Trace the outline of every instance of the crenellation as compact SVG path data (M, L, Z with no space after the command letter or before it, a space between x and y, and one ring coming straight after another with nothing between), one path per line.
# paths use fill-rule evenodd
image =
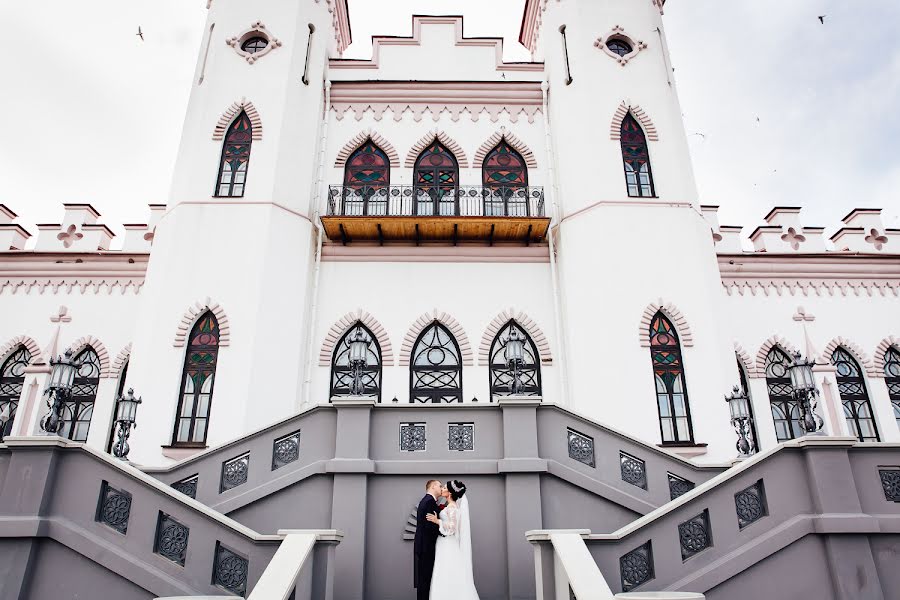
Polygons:
M19 251L24 250L26 244L32 235L23 227L13 221L19 216L4 204L0 204L0 251Z

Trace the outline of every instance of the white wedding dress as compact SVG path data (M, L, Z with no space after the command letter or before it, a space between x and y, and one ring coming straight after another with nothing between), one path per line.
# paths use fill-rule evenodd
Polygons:
M468 500L465 496L458 501L457 507L449 506L440 513L440 532L445 537L439 537L436 543L434 568L429 598L433 600L480 600L474 584L471 539L471 535L468 506Z

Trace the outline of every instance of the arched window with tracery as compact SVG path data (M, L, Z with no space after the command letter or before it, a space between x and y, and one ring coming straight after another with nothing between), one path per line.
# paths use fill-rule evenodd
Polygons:
M101 367L99 356L93 348L89 346L81 351L74 359L77 369L73 383L70 401L64 403L61 413L61 426L57 435L74 441L83 442L87 440L100 379Z
M693 444L692 426L680 343L676 330L667 317L660 310L652 319L650 327L650 346L658 405L662 443L677 444Z
M219 339L219 324L212 312L208 311L197 320L190 333L184 364L172 445L197 446L204 446L206 442L217 362Z
M776 433L777 441L781 442L803 436L804 432L800 425L800 406L793 396L793 390L789 370L792 361L788 354L778 346L773 346L767 355L765 365L765 372L768 394Z
M491 396L505 396L513 393L514 372L516 373L521 386L517 395L528 396L542 396L540 361L540 355L530 336L515 320L510 320L502 327L493 340L490 350L490 388ZM507 344L513 334L523 342L523 360L514 371L507 357Z
M529 212L527 188L528 184L528 174L526 164L522 156L503 139L498 145L487 154L482 167L483 185L485 189L484 216L528 216Z
M850 434L856 437L861 441L880 441L876 423L871 406L862 372L858 363L844 347L837 347L832 354L831 361L836 368L836 378L845 416Z
M376 338L368 328L358 321L354 326L348 329L336 345L333 353L331 369L331 382L330 397L352 395L353 377L353 369L350 362L351 354L351 342L358 339L366 342L367 346L365 365L360 368L364 396L376 396L380 403L381 397L382 359L381 350Z
M228 128L224 138L215 194L218 197L243 197L245 187L252 140L252 124L246 113L242 111L234 120Z
M2 438L11 435L14 420L24 385L24 371L32 357L26 346L22 345L15 349L6 359L0 369L0 412L7 411L9 418L7 422L2 425Z
M369 138L364 144L354 151L346 162L344 176L343 215L386 215L390 180L390 161L385 152Z
M621 127L621 146L628 193L629 197L655 197L655 192L651 170L648 145L643 130L630 111L623 120Z
M738 358L737 364L739 375L739 380L741 388L747 396L747 403L750 419L752 440L751 438L750 443L752 452L759 452L759 439L757 434L756 421L754 416L752 398L745 370L742 362Z
M436 321L424 329L417 339L413 347L410 369L410 403L441 403L462 402L462 364L460 348L454 336L444 325Z
M897 424L900 428L900 350L893 346L887 349L884 358L884 371L885 379Z
M451 216L459 214L457 201L458 193L459 168L456 156L438 140L436 139L420 153L415 162L414 177L415 215L430 215Z

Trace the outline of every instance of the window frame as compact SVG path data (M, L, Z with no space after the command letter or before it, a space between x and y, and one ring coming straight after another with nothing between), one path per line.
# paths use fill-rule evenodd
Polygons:
M859 363L848 348L839 345L831 354L831 364L836 367L835 378L846 421L851 435L856 431L855 437L861 442L870 441L877 442L881 441L876 417L866 383L864 373ZM863 437L858 408L862 405L866 406L870 416L861 418L871 422L874 437ZM841 376L838 362L847 363L855 369L856 375ZM858 384L861 394L846 395L842 390L843 384ZM838 360L839 353L843 355Z
M892 345L885 350L884 357L884 377L889 399L892 406L897 426L900 427L900 348Z
M363 216L376 215L383 216L388 213L388 207L391 171L390 159L385 151L370 137L352 152L344 164L344 172L341 214ZM375 151L368 154L374 154L382 160L383 164L374 170L383 171L383 183L371 184L353 181L353 161L370 146ZM360 205L361 211L354 210L355 206Z
M252 121L244 109L228 125L223 137L219 163L213 196L217 198L241 198L245 195L249 171L249 162L252 149L253 133L253 126ZM237 158L230 158L230 146L242 146L246 144L246 151L235 153ZM235 130L236 125L242 122L246 122L246 129L242 131ZM229 169L229 179L227 184L223 182L226 164ZM235 174L243 172L243 180L239 183L235 183ZM246 135L246 141L235 141L233 136ZM234 187L240 185L240 194L234 194ZM226 194L221 193L223 185L227 185L228 190ZM233 170L233 165L236 161L240 164L238 170ZM241 156L245 154L245 158L241 161Z
M337 372L352 373L350 365L338 367L337 360L339 353L349 352L349 348L345 343L348 337L359 328L369 337L370 350L374 352L377 358L377 367L367 366L363 371L376 373L375 379L377 383L374 393L366 393L365 396L375 396L379 404L382 399L383 377L383 358L381 348L376 336L362 321L356 321L353 325L349 326L336 344L332 353L329 386L329 399L338 396L349 396L349 385L346 393L338 393L335 387L335 376Z
M463 357L458 341L448 327L439 321L434 320L430 323L420 332L412 346L409 364L410 381L409 390L409 399L411 404L450 404L463 402ZM441 330L445 333L453 347L458 364L452 367L433 368L434 366L416 364L417 357L420 352L419 345L434 328ZM455 371L458 375L458 387L450 388L419 388L415 386L417 372L431 372L438 373ZM455 400L443 400L450 396L456 396ZM416 397L426 397L430 399L418 401ZM439 348L447 348L444 343ZM437 346L429 345L429 349Z
M678 332L670 318L661 311L657 311L649 324L651 361L654 380L654 391L662 444L664 446L692 446L696 445L693 429L689 395L684 364L684 357ZM657 372L673 373L680 377L684 406L685 418L687 422L687 439L680 439L677 422L680 417L676 413L675 397L676 393L674 387L669 385L663 380L670 416L664 417L660 410L660 391L657 383L661 374ZM656 336L654 326L659 318L669 325L669 331L665 334L673 338L675 344L654 344L653 341ZM658 352L677 353L677 364L673 366L664 364L658 360ZM664 420L671 420L674 439L667 441L664 426Z
M415 160L413 172L413 215L420 216L456 216L460 214L459 207L459 180L460 174L459 161L453 152L436 137L419 154ZM452 166L425 166L421 163L426 157L438 154L443 154L449 157L452 162ZM453 179L449 184L442 184L436 181L440 178L441 172L452 169ZM431 183L419 183L420 173L430 173L434 179ZM420 195L423 191L430 200L420 201ZM452 201L445 200L447 192L452 194ZM422 211L423 207L429 207L430 212ZM448 213L445 209L453 209Z
M482 162L483 212L484 216L530 216L530 210L528 194L528 166L523 156L504 137L488 152ZM510 171L519 173L518 181L511 183L498 183L489 179L489 174L501 171ZM495 156L499 155L503 150L518 162L517 166L505 168L501 166L492 166L488 164ZM501 215L496 214L496 208L501 208Z
M20 344L6 355L0 367L0 391L4 391L9 387L10 393L0 395L0 411L5 405L10 404L10 417L2 429L2 438L11 435L13 426L24 386L25 376L24 370L30 363L33 357L28 349L24 344ZM22 366L21 376L16 375L14 370L17 366ZM9 368L11 375L5 374ZM18 394L14 393L18 386Z
M181 374L179 392L174 419L171 447L200 448L206 448L211 419L211 415L219 358L221 332L219 322L212 310L206 310L193 324L186 341L185 352ZM214 325L213 330L216 334L216 344L201 344L198 351L212 351L214 355L212 366L198 369L211 375L212 381L208 394L209 398L205 417L199 417L206 420L202 441L193 441L197 420L197 412L199 404L199 397L202 393L202 385L192 393L192 408L190 417L181 417L185 396L188 368L191 363L192 342L199 333L198 329L207 317L211 318ZM187 440L178 440L180 420L190 418Z
M620 146L626 182L626 191L629 198L658 198L655 183L653 178L649 144L642 126L629 110L622 120L620 128ZM629 158L626 152L626 146L642 148L645 156L646 175L648 180L649 194L644 194L641 179L642 170L640 166L636 167L635 163L640 161L640 157L636 158ZM626 143L626 139L631 137L632 132L625 129L633 124L636 132L640 137L640 143ZM634 175L636 194L632 193L629 178L630 173Z
M488 356L488 366L489 388L491 398L509 396L508 385L499 383L504 374L511 378L511 370L503 363L494 362L496 357L501 356L508 340L510 327L514 326L518 332L524 336L525 355L531 354L534 362L529 365L526 361L525 370L533 371L536 384L532 386L525 386L521 396L535 396L542 397L541 360L540 353L528 332L521 324L514 319L509 319L498 331L491 343ZM506 338L498 349L497 344L506 333Z
M100 378L102 369L99 355L93 346L87 345L78 352L73 361L77 366L72 388L73 392L70 396L70 400L63 404L60 422L60 429L57 435L73 441L84 442L88 440L97 394L99 390ZM97 373L92 376L85 376L81 375L82 368L85 364L85 359L90 352L94 358L91 362ZM77 430L77 424L87 422L87 427L83 439L78 439L74 437ZM82 394L76 395L74 392L78 386L93 386L93 394ZM80 418L89 406L91 415L85 420ZM72 415L73 419L68 421L65 417L65 411Z
M789 353L779 345L774 345L769 350L766 356L764 374L766 382L768 399L777 441L779 443L802 437L804 432L800 424L800 404L789 394L777 393L773 395L773 386L792 388L788 367L791 363L791 358ZM792 437L782 437L779 433L779 423L786 424ZM770 373L775 365L781 365L785 370L783 375L777 376ZM771 357L783 354L784 360L774 361ZM778 418L775 413L777 407L786 418ZM794 419L792 415L797 415Z

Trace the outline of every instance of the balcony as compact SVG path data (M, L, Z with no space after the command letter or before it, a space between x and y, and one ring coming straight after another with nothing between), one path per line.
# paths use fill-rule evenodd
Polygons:
M360 241L384 243L389 242L470 242L485 242L489 244L508 242L529 244L543 242L551 220L546 216L543 187L445 186L392 186L386 187L330 186L326 215L321 218L327 237L343 244Z

